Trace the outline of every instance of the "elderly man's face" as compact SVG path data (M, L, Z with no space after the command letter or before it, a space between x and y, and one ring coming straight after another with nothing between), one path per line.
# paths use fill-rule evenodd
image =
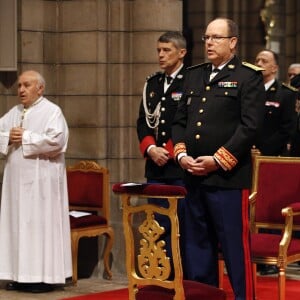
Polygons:
M256 65L264 69L264 71L262 71L262 73L264 77L264 81L266 82L274 78L275 78L276 75L278 70L278 66L274 57L273 53L269 51L262 51L258 53L255 60L255 65Z
M300 73L300 67L289 67L288 72L288 79L290 80L298 74Z
M26 108L30 106L32 104L42 95L44 87L39 84L37 77L35 73L30 71L25 72L23 73L19 76L18 85L18 95L21 102Z

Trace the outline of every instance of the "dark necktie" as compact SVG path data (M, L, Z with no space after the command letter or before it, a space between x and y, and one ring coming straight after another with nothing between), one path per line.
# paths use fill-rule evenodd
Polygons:
M220 69L215 68L211 73L210 76L209 80L211 81L218 73L219 71L220 73Z
M171 76L167 75L166 76L167 84L170 84L173 78Z

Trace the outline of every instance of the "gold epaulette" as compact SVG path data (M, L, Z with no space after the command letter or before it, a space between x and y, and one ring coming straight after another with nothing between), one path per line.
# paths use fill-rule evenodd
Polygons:
M242 65L252 69L256 71L264 71L264 69L262 68L247 62L242 62Z
M146 77L146 81L147 81L152 78L156 76L164 74L163 73L159 71L157 72L156 72Z
M298 92L298 89L286 83L282 82L282 86L283 86L295 92Z

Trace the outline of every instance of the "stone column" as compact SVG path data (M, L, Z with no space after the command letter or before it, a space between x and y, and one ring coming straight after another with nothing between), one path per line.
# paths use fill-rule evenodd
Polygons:
M111 175L111 182L126 181L145 181L144 174L144 160L139 151L139 145L136 133L136 121L144 83L147 76L159 70L156 49L158 37L164 32L170 30L182 30L182 1L174 0L137 0L133 1L115 0L109 2L108 25L110 33L108 39L108 48L107 85L108 89L107 104L108 123L107 148L107 160ZM124 242L122 230L120 202L116 196L112 194L112 212L117 235L114 250L114 266L124 272Z

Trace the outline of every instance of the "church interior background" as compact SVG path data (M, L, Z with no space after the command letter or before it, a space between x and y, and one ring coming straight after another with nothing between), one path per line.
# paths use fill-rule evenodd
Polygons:
M66 155L66 163L70 165L80 160L93 160L109 168L111 184L121 181L144 181L144 161L139 151L135 125L144 82L147 76L158 70L156 54L156 40L161 33L170 30L182 30L188 41L188 53L186 64L191 65L201 63L205 61L201 37L208 22L216 17L226 17L234 19L240 26L240 42L238 54L243 60L253 63L256 53L263 48L269 48L278 53L280 61L280 80L285 81L288 64L300 61L300 2L296 0L254 0L250 1L246 0L108 0L0 0L0 116L17 103L17 74L27 69L35 69L43 74L47 84L45 96L60 106L65 114L70 130L69 146ZM121 207L118 197L111 193L111 217L116 236L113 251L113 272L121 274L125 272L124 241L121 220ZM101 265L95 266L96 257L103 247L103 240L91 242L82 242L79 262L82 276L102 276ZM0 179L3 174L4 157L0 159Z

